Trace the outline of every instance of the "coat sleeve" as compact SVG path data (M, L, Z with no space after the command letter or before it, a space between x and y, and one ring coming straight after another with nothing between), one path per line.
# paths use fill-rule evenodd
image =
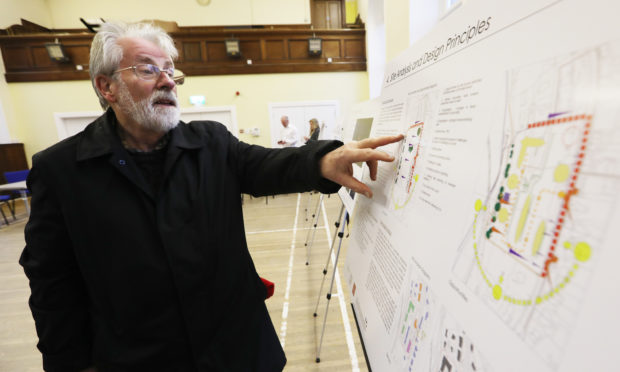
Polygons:
M19 260L30 282L31 294L29 301L39 339L37 346L43 356L43 367L47 372L62 371L78 371L91 365L92 334L88 309L88 299L82 277L78 268L61 210L61 206L52 186L52 178L46 175L46 168L36 155L33 159L33 166L28 178L27 183L32 195L31 204L31 214L25 229L26 245Z
M335 193L341 186L324 178L320 175L319 162L324 155L342 145L341 141L312 141L303 146L277 149L266 148L256 145L250 145L240 141L228 132L228 146L229 158L241 181L242 192L257 196L317 190L323 193Z

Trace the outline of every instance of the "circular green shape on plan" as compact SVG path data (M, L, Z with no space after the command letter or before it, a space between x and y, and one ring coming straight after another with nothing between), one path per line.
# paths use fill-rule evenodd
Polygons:
M578 261L583 262L587 261L590 257L591 253L591 249L590 245L584 242L580 242L575 245L574 253L575 257Z
M501 298L502 294L502 287L496 284L496 285L493 286L493 290L492 291L493 297L497 300L499 300Z
M515 174L514 173L510 175L508 179L507 184L510 189L514 189L518 187L519 183L519 177Z
M475 206L475 211L478 212L481 210L482 206L482 202L479 198L477 201L476 199Z

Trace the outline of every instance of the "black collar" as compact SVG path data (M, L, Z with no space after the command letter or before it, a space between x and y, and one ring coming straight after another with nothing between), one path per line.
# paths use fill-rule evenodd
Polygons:
M89 159L112 153L113 151L113 146L120 145L120 140L114 129L114 125L116 118L114 111L109 107L106 112L86 127L80 137L77 147L77 160L80 161ZM173 146L182 149L197 149L206 145L197 134L192 131L190 127L181 120L178 125L170 131L171 137L168 146Z

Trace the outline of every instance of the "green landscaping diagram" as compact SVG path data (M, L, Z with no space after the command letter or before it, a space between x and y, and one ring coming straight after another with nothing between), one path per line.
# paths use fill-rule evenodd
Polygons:
M392 345L387 355L392 367L392 371L411 372L415 371L464 372L482 372L488 369L485 362L474 343L465 331L447 311L445 307L436 301L436 297L425 281L420 279L411 271L407 280L408 286L408 295L402 298L394 328Z
M391 189L391 209L398 210L405 208L410 201L420 177L420 164L422 155L424 148L424 134L429 125L435 125L438 94L436 90L419 95L413 95L408 98L406 110L407 125L404 129L404 137L397 152L398 156L396 163L396 172Z
M471 205L472 225L458 252L452 272L498 315L500 319L511 329L553 369L559 365L568 335L577 319L607 228L607 218L612 212L619 184L617 170L619 156L613 149L619 138L618 132L608 120L611 115L617 115L617 108L603 105L597 94L604 90L605 82L618 84L618 76L605 76L620 55L618 45L609 43L593 49L569 54L508 72L505 120L502 133L495 138L501 157L487 167L493 170Z

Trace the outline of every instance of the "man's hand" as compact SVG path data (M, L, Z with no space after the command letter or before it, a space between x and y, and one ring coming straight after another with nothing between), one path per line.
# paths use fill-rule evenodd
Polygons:
M397 142L403 139L403 135L397 136L387 136L375 138L370 138L357 142L348 143L322 157L319 164L321 175L325 178L349 188L370 198L372 197L372 192L368 186L353 177L353 169L352 164L358 162L366 162L370 170L370 179L376 180L378 161L392 162L395 158L375 148Z

